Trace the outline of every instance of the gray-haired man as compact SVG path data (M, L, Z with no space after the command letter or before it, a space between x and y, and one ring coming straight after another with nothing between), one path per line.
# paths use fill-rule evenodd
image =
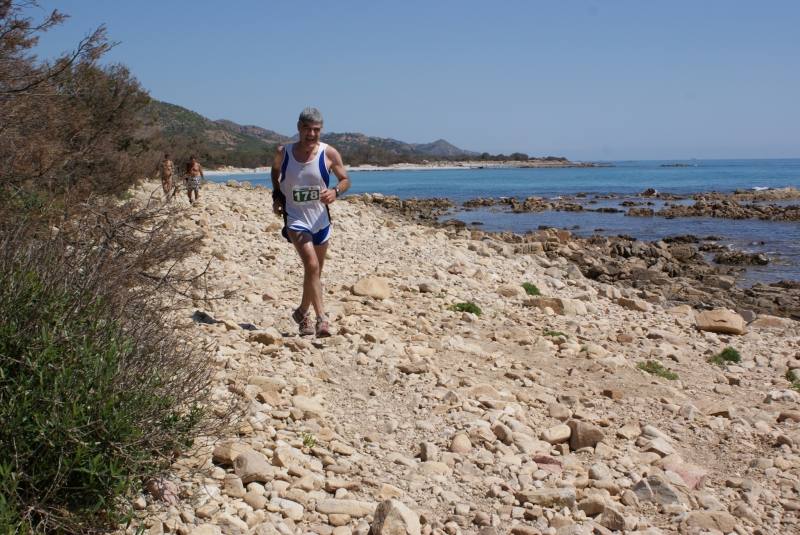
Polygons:
M283 216L285 223L282 234L294 245L303 263L304 269L303 293L300 305L292 315L301 335L315 335L319 338L330 336L329 322L324 310L322 286L320 279L330 236L330 217L328 206L349 189L350 181L339 151L319 141L323 123L322 115L315 108L306 108L301 112L297 126L299 133L299 142L279 147L274 158L271 173L273 188L273 210L275 214ZM328 186L331 172L339 181L333 189ZM313 304L317 317L316 324L311 324L310 309Z

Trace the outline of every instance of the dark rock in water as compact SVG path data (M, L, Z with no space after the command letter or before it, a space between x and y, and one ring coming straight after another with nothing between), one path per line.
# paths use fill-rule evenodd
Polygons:
M653 188L648 188L648 189L644 191L641 195L642 196L653 196L657 194L657 191Z
M715 236L711 235L700 239L703 241L720 241L724 239L724 237L720 236Z
M769 260L765 254L761 253L745 253L741 251L728 251L718 253L714 258L714 262L718 264L731 265L765 265L769 264Z
M679 235L681 236L668 237L663 239L664 242L670 244L689 244L698 243L701 239L694 235Z
M707 252L715 252L726 251L728 248L720 244L714 243L705 243L707 244L702 244L699 248L700 251Z
M787 289L791 289L800 290L800 281L786 280L782 280L776 283L772 283L768 286L777 287Z
M651 208L630 208L624 216L637 217L654 217L654 210Z
M484 225L484 223L479 221L474 221L470 224L473 225Z

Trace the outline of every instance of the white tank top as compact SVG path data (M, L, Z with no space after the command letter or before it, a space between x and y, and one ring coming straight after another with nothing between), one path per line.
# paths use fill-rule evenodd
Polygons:
M313 234L319 232L331 224L327 205L320 202L320 192L328 188L330 173L326 166L324 152L328 145L320 142L317 154L310 162L304 163L297 162L292 154L293 144L285 146L285 155L281 168L280 189L286 198L287 228L294 230L305 231Z

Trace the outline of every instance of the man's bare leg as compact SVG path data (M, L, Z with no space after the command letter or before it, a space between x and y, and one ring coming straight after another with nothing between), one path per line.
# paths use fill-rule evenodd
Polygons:
M312 242L310 233L291 230L287 229L288 234L300 257L304 267L304 275L303 292L300 307L303 311L307 311L313 306L317 316L325 318L321 280L321 275L328 243L316 246Z
M172 181L170 177L169 179L163 180L162 181L162 188L164 192L165 196L167 202L171 201L171 197Z

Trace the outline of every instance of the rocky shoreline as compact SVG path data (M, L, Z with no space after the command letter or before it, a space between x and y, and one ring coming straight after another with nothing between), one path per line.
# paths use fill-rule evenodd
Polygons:
M323 279L335 336L325 340L299 338L289 316L298 299L302 270L294 251L278 234L282 223L269 212L269 190L208 184L175 231L203 234L202 245L188 267L206 273L207 287L192 290L195 302L173 326L203 343L216 370L210 417L237 402L246 408L234 436L203 438L174 462L168 475L133 500L136 511L127 533L198 535L390 535L483 535L694 534L698 533L779 534L800 530L800 398L785 372L800 368L800 325L791 319L760 313L759 303L740 314L727 310L725 298L734 302L725 274L703 271L692 241L647 244L623 239L595 243L549 229L527 236L497 235L405 217L409 206L378 195L350 196L331 206L335 229ZM739 362L711 358L730 345L742 355ZM699 307L673 305L676 297L696 298ZM459 312L459 303L474 303L482 313ZM707 291L690 282L701 271ZM528 295L522 284L535 285L542 295ZM784 307L773 300L766 311Z
M657 211L650 207L656 204L652 201L640 201L626 200L620 203L621 207L628 208L627 212L622 208L606 207L593 209L586 205L596 204L597 201L582 201L588 197L584 193L576 196L564 196L554 199L533 196L521 201L515 198L477 198L465 202L461 205L467 209L471 208L493 206L508 206L512 213L541 212L552 210L577 212L588 211L607 213L623 213L628 216L639 217L651 217L656 216L671 219L679 217L708 217L730 219L752 219L791 222L800 221L800 205L762 204L770 202L784 202L800 200L800 191L793 187L769 190L748 192L737 190L732 194L724 194L716 192L699 193L689 197L665 193L659 193L652 189L647 190L639 196L643 198L666 201L663 207ZM689 205L672 203L693 198L696 203ZM595 199L613 199L615 195L596 195Z
M757 283L748 289L736 286L737 275L742 271L739 266L768 264L769 260L763 254L745 253L706 243L700 245L701 239L695 236L683 236L646 243L628 236L592 236L588 238L574 236L567 230L545 229L522 236L508 232L492 233L471 229L470 234L474 240L484 240L501 254L510 257L520 254L541 254L551 261L564 258L578 266L582 277L635 290L641 298L653 303L669 305L687 304L697 309L732 308L749 317L757 313L800 319L800 281L785 281L769 284ZM402 200L377 194L366 196L367 202L374 202L389 210L437 227L466 227L465 223L452 219L439 223L439 218L455 213L456 203L447 199ZM715 252L714 262L721 265L715 266L706 261L704 252ZM469 206L484 206L488 204L471 201ZM712 236L704 241L720 239Z

